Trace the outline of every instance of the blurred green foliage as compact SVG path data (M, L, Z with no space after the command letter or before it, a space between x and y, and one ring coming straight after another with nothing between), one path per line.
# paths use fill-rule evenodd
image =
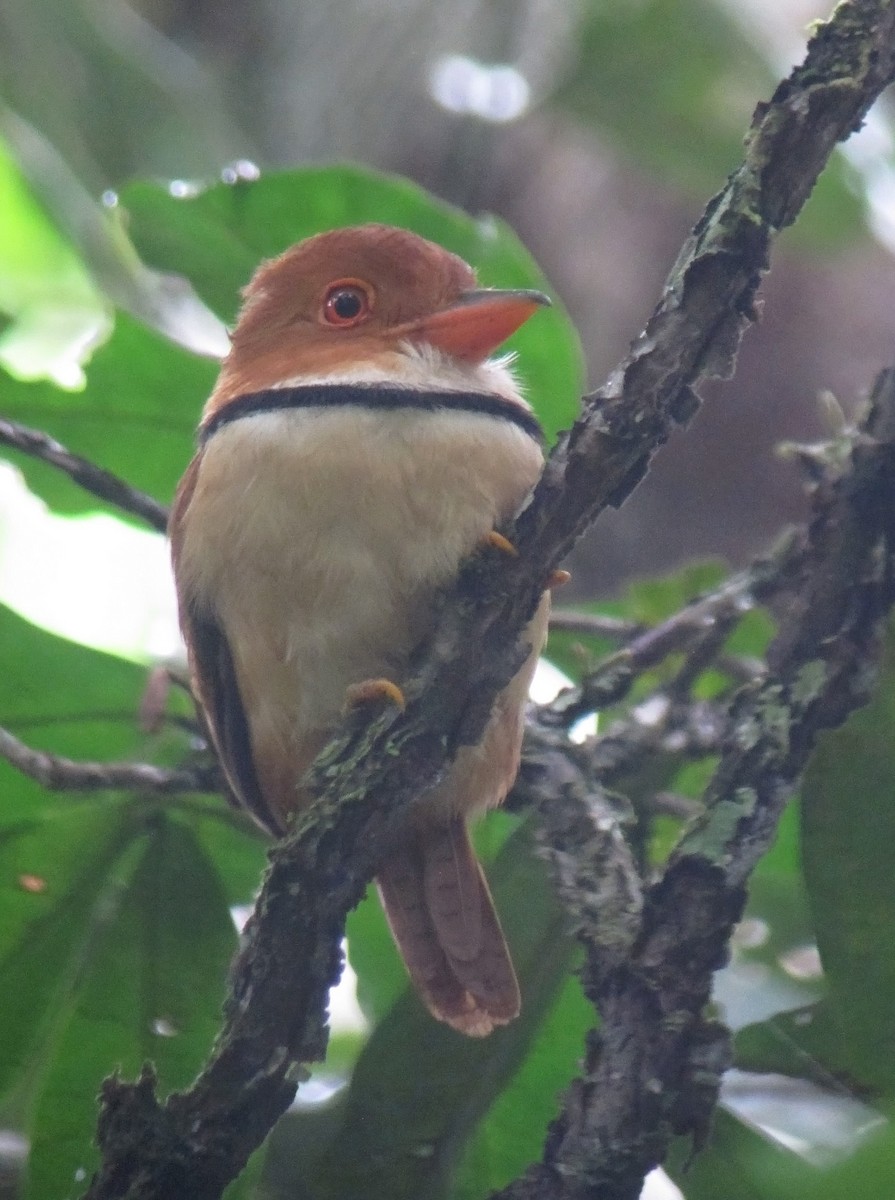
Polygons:
M578 36L576 66L565 76L552 102L611 140L618 154L643 170L645 183L652 177L674 185L699 198L709 195L740 161L742 142L758 100L771 94L777 75L763 49L764 35L753 12L737 13L735 7L706 0L586 0ZM851 171L841 158L833 157L797 224L795 236L815 250L831 249L860 234L863 205Z
M854 714L844 727L824 735L804 780L801 833L804 868L821 957L829 981L827 1033L836 1050L831 1067L883 1095L895 1096L895 940L880 933L895 930L895 871L891 868L895 837L895 637L890 637L881 690L869 706Z
M0 241L0 313L5 314L8 323L0 335L0 363L20 375L47 375L63 385L79 376L79 351L85 338L100 336L105 324L106 306L75 249L36 203L25 179L7 148L0 141L0 197L6 234Z
M578 66L562 84L556 100L591 126L606 131L624 152L700 194L714 187L738 161L740 145L757 98L774 86L775 78L759 50L725 7L699 0L685 5L676 0L646 0L608 4L587 0L578 43Z

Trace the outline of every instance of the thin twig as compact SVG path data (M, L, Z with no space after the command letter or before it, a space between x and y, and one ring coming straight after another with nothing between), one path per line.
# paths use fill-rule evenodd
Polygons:
M576 633L588 636L595 636L616 641L627 641L643 632L645 628L643 624L606 614L590 613L569 609L553 609L550 615L550 630Z
M167 769L146 763L77 761L31 748L5 729L0 728L0 756L24 774L51 791L82 791L125 790L168 795L188 793L213 793L221 790L221 776L217 763Z
M625 643L625 649L645 670L675 651L685 651L694 638L700 638L712 619L711 609L718 605L717 620L727 619L730 614L730 598L723 587L718 591L697 599L662 622L652 625L606 615L569 610L553 610L550 617L550 631L569 632ZM712 662L735 681L748 682L763 673L763 664L757 659L726 653L712 654ZM587 675L582 681L576 702L582 715L616 701L602 699L599 674L609 669L605 658L595 670ZM746 588L732 609L740 617L754 607L759 597ZM767 577L767 590L771 591L773 575Z
M85 490L130 515L138 517L160 532L166 532L168 516L167 509L148 495L132 487L116 476L86 459L72 453L48 435L5 418L0 418L0 443L18 450L63 472Z
M636 678L675 652L685 652L687 657L675 686L680 693L687 689L696 677L712 663L733 667L733 678L739 680L755 678L755 673L731 662L729 657L720 658L718 652L734 626L758 601L773 594L778 577L785 572L787 556L793 553L791 540L782 540L774 555L760 559L748 569L733 576L711 592L697 599L655 626L639 629L626 645L606 658L577 685L564 690L549 706L544 715L544 722L568 728L585 716L618 703L627 693Z

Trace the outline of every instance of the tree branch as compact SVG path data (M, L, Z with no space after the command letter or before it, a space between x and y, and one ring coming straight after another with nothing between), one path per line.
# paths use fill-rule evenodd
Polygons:
M644 632L645 627L640 623L600 613L583 612L573 609L553 609L550 615L550 629L600 637L615 641L627 641Z
M703 1138L727 1058L725 1031L704 1017L714 971L722 964L729 936L742 911L747 877L772 840L782 808L792 794L819 732L841 722L851 710L866 702L877 669L886 616L895 601L895 369L879 376L866 418L854 437L847 469L838 466L841 446L831 453L790 588L789 604L769 656L770 676L743 689L735 702L723 757L704 798L705 807L673 853L661 878L647 890L637 924L627 923L620 941L618 909L604 904L605 881L592 888L592 903L577 900L580 935L588 952L582 983L602 1016L601 1030L590 1035L582 1078L572 1088L548 1138L543 1161L498 1194L500 1200L637 1200L645 1174L662 1160L673 1131ZM580 883L594 858L593 839L602 837L602 854L618 860L612 824L595 822L589 842L560 805L541 803L544 836L561 880L573 872Z
M222 787L221 773L216 763L169 769L142 762L103 763L73 760L29 747L7 730L0 726L0 756L21 772L51 791L80 791L119 790L149 792L161 795L219 792Z
M584 716L619 702L638 676L676 652L685 652L686 658L682 675L673 686L682 691L711 662L720 661L717 653L730 631L744 613L773 594L790 550L789 543L783 543L771 557L758 560L750 569L731 577L710 593L694 600L672 616L652 627L631 626L632 634L624 646L606 658L576 686L565 689L545 710L541 719L546 724L567 729ZM746 673L741 663L728 657L724 662L739 679ZM747 677L754 678L756 672L750 671Z
M32 429L0 416L0 443L18 450L61 471L89 493L144 521L159 532L166 533L168 516L167 509L152 498L127 484L116 476L86 459L72 453L45 433Z
M754 316L754 297L774 232L794 219L837 140L855 129L895 69L895 3L891 0L846 0L811 42L805 61L757 113L742 165L711 204L685 246L645 332L551 457L532 501L511 533L521 555L511 562L481 559L469 564L440 608L437 629L406 686L408 709L364 725L357 715L319 758L312 775L319 799L271 855L270 869L234 973L224 1028L205 1069L191 1088L158 1105L149 1072L134 1086L113 1079L104 1085L98 1133L104 1160L87 1193L92 1200L120 1197L217 1198L292 1099L301 1064L323 1056L328 989L338 976L345 914L359 899L391 836L424 789L436 783L459 745L479 739L495 697L520 664L518 641L550 573L604 506L621 502L643 475L653 453L698 406L694 385L703 377L729 374L742 329ZM551 1196L634 1196L634 1177L659 1158L670 1129L701 1130L724 1056L723 1038L700 1015L725 934L740 911L744 874L767 842L774 819L803 754L770 755L772 700L786 703L791 746L807 747L820 718L836 716L828 687L828 658L778 655L777 692L756 689L739 715L740 736L755 729L755 755L721 777L708 823L675 857L659 888L649 891L630 969L592 954L585 984L603 1012L603 1036L590 1045L587 1072L550 1137L545 1163L535 1170ZM658 1092L633 1093L640 1070L620 1079L606 1072L632 1055L657 1069ZM867 645L854 632L836 637L839 678L851 684L846 661L866 663ZM708 1082L690 1111L681 1100L701 1069ZM656 1035L680 1015L681 1031L671 1042ZM823 664L805 679L793 667L811 661ZM819 650L813 635L800 649ZM827 561L818 552L811 569Z

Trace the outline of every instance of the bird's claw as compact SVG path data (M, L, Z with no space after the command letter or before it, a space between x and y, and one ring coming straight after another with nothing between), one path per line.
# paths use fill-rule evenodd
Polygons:
M495 530L492 530L483 537L483 544L498 550L512 557L518 557L518 551L515 545L507 538Z
M400 687L392 681L386 678L373 678L347 686L345 699L346 707L349 710L377 701L386 701L403 712L406 707L406 699Z
M495 530L491 530L482 538L482 545L490 547L512 557L518 557L519 553L517 548L507 537ZM546 589L552 590L566 585L572 578L571 573L564 569L555 569L547 576Z

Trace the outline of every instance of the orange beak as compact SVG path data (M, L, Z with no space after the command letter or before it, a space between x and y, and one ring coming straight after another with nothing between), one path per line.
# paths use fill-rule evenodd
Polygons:
M482 362L541 307L550 306L551 300L541 292L527 290L476 289L462 293L455 303L432 314L397 327L392 332L395 336L413 341L425 342L455 358L472 363Z

